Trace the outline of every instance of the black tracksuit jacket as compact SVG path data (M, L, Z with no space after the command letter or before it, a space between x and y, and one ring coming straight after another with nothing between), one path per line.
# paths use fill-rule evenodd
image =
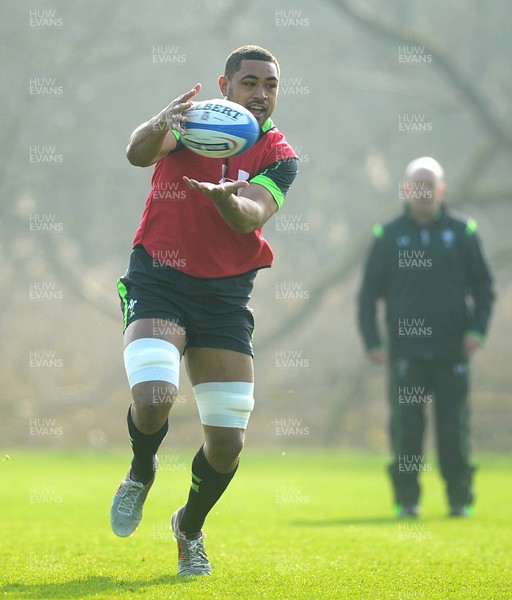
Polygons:
M377 323L376 303L380 299L385 300L389 352L391 358L460 360L464 358L462 344L465 334L469 332L485 337L491 313L494 297L491 271L482 253L475 221L442 207L437 218L427 226L419 226L407 212L385 224L374 226L374 238L365 264L362 284L358 296L358 317L359 327L367 351L382 345Z

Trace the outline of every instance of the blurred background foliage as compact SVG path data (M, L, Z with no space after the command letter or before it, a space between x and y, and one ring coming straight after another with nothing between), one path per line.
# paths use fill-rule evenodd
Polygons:
M198 81L204 85L201 98L218 97L217 79L231 49L253 42L272 50L281 63L281 93L274 121L295 147L301 160L300 174L277 217L264 228L277 257L273 268L259 273L252 302L256 318L256 407L248 433L248 443L282 446L293 444L387 449L387 413L384 370L367 364L355 325L355 296L372 225L401 211L399 188L405 165L417 156L432 155L445 166L449 204L477 219L482 240L495 274L498 299L487 345L473 362L473 440L476 450L510 450L510 332L512 328L511 243L512 155L512 85L510 75L512 5L506 0L429 1L413 0L344 0L239 2L235 0L173 2L23 0L2 6L1 37L3 81L2 91L1 238L3 295L1 361L2 445L109 447L126 443L125 413L130 399L122 362L121 320L115 281L126 269L132 240L148 194L151 169L131 168L123 153L132 130ZM171 444L198 444L201 438L196 409L185 372L179 402L171 413ZM283 367L278 357L294 357L294 366ZM404 131L399 122L423 123Z

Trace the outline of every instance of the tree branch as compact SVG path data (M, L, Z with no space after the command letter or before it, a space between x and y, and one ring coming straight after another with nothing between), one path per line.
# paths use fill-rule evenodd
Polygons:
M432 65L440 71L460 94L463 100L470 106L485 129L497 140L498 140L512 150L512 135L506 123L498 119L489 107L489 101L483 97L474 85L462 75L456 66L442 49L431 39L425 37L419 33L394 27L371 18L353 7L348 0L328 0L332 5L341 10L353 19L360 25L386 39L400 44L423 47L425 53L432 56Z

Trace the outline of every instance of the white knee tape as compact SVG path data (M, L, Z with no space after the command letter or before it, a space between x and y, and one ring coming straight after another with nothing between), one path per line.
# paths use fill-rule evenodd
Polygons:
M254 403L253 393L255 384L247 382L209 382L196 385L193 389L202 424L212 426L246 429Z
M172 384L178 389L179 383L180 351L172 343L156 338L141 338L130 342L124 351L124 361L126 373L130 384L130 388L139 383L149 381L164 381Z

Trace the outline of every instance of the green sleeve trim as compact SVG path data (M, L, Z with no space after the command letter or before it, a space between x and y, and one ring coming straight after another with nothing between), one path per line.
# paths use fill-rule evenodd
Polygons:
M465 334L466 337L472 337L478 339L482 344L486 341L486 336L480 332L475 330L467 330Z
M274 125L271 119L269 118L267 118L267 119L261 128L263 133L265 133L274 127Z
M477 230L477 223L474 219L470 218L466 223L465 234L469 236L474 234Z
M127 328L128 315L128 310L127 293L128 295L127 289L123 282L119 279L117 283L117 289L122 303L123 311L123 331Z
M264 187L270 192L279 208L281 208L284 201L284 194L274 181L267 177L263 174L259 174L250 180L250 183L258 184Z
M171 130L171 132L175 137L178 142L181 136L180 132L179 132L176 130Z
M376 224L373 228L373 234L376 238L380 239L384 237L384 229L382 225L380 224Z

